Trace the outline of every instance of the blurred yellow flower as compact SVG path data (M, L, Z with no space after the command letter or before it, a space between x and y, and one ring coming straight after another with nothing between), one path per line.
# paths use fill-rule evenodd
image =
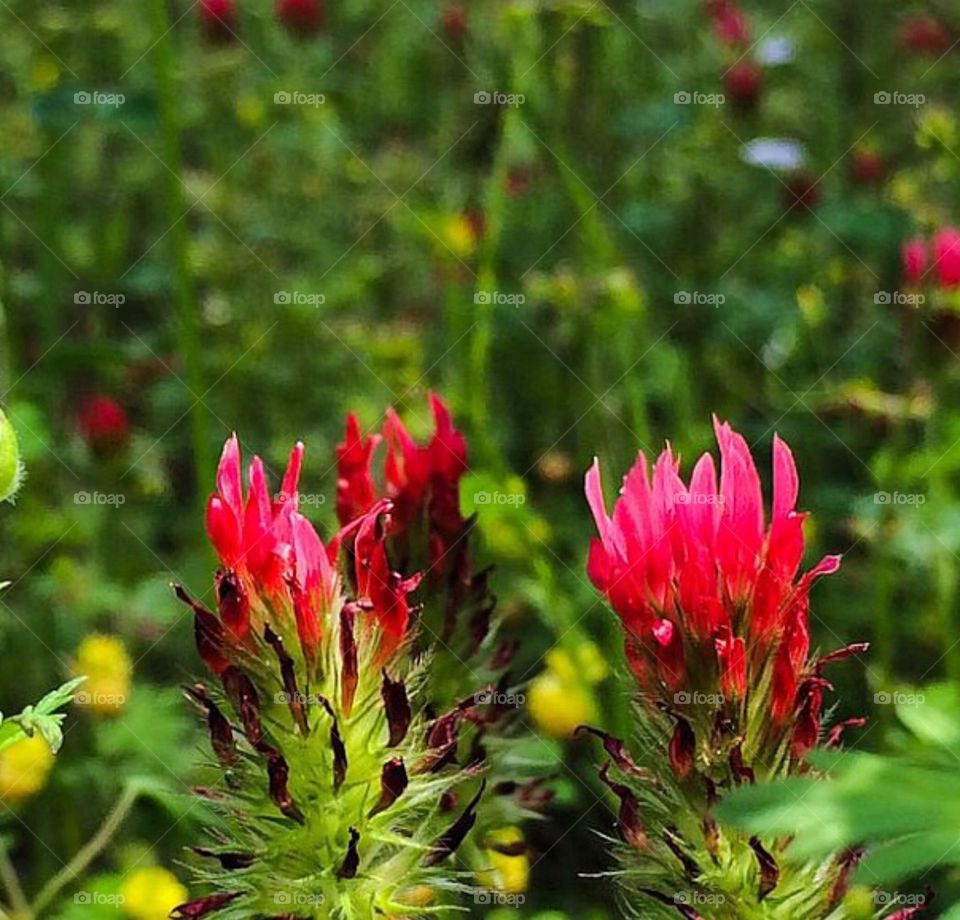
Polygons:
M45 92L56 87L60 80L60 69L55 60L47 55L36 58L30 72L29 84L31 89L37 92Z
M529 882L530 868L529 856L525 851L516 855L507 855L490 846L485 851L485 857L490 866L489 870L478 873L478 884L509 894L518 894L526 891ZM524 842L523 832L517 827L509 826L496 829L488 834L487 839L491 845L507 846Z
M818 326L824 316L825 310L825 303L822 291L817 285L807 284L798 288L796 292L796 301L805 320L810 326Z
M54 755L47 743L40 735L36 734L32 737L22 739L0 752L0 800L9 804L19 802L35 794L44 787L54 762Z
M466 258L473 253L477 241L474 226L466 215L458 215L446 219L442 228L441 238L451 252L459 258Z
M154 866L135 869L126 876L120 888L123 911L134 920L166 920L173 908L185 902L188 898L188 891L175 875L161 867Z
M530 684L527 699L527 709L541 731L555 738L562 739L571 737L578 726L595 720L595 709L592 694L589 689L577 683L565 680L549 668L536 677Z
M88 679L77 694L76 701L78 705L85 706L95 713L102 715L116 715L123 709L130 692L133 667L130 657L122 640L118 637L101 634L91 634L83 640L77 650L74 665L74 672L79 675L85 675Z
M247 93L241 95L237 100L235 108L237 120L246 127L253 128L261 126L265 119L265 106L262 98L257 95Z

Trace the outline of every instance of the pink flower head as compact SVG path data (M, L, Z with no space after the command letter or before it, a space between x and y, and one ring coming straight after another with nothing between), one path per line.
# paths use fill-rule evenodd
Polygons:
M206 518L207 532L226 572L232 573L237 591L246 599L245 610L252 606L261 619L266 606L294 611L302 644L306 649L315 646L324 615L329 613L337 598L339 586L334 564L339 546L337 537L325 547L312 525L297 509L299 479L304 447L299 441L292 449L280 493L273 498L269 495L263 461L255 455L249 467L247 495L242 483L240 446L234 434L225 444L217 472L217 490L208 500ZM240 617L235 633L242 636L249 624Z
M80 431L85 441L93 452L100 455L112 454L122 449L127 443L130 433L130 424L126 411L114 398L101 394L91 396L85 400L80 409L77 420Z
M907 281L912 284L917 284L921 283L927 269L928 261L927 245L922 239L917 238L906 241L902 246L901 253L904 276Z
M953 227L944 227L933 237L933 255L934 263L941 286L948 288L953 288L960 285L960 231Z
M805 544L802 529L805 514L795 511L799 481L791 450L777 435L773 443L773 497L769 519L765 516L760 479L746 440L726 423L713 420L721 458L719 481L713 456L705 453L695 465L688 484L679 475L679 462L668 445L650 469L643 452L625 478L611 517L605 507L598 460L586 474L586 495L600 535L591 544L587 567L590 579L607 598L625 626L629 664L645 690L661 696L700 682L741 699L748 688L759 688L773 661L767 712L775 723L791 717L800 703L801 682L810 669L807 620L809 588L817 577L838 570L839 556L826 556L814 569L797 578Z
M326 5L324 0L276 0L276 16L292 35L303 38L311 36L322 29L326 20Z

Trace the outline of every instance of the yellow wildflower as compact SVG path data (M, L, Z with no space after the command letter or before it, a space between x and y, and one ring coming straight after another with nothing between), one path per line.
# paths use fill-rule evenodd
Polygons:
M526 891L529 882L530 860L526 851L514 856L499 852L493 845L506 846L523 843L524 837L520 828L509 826L494 830L487 835L490 846L485 851L485 857L491 869L477 874L480 884L507 894L518 894Z
M124 913L134 920L166 920L173 908L188 900L188 891L175 875L162 867L150 866L135 869L126 876L120 888Z
M14 803L19 802L35 794L44 787L54 761L54 755L47 743L40 735L36 734L32 737L21 739L0 752L0 800L6 803Z
M77 704L89 707L95 713L102 715L116 715L123 709L130 692L133 667L130 657L122 640L118 637L101 634L91 634L85 638L77 649L74 670L77 675L86 675L88 679L76 696Z

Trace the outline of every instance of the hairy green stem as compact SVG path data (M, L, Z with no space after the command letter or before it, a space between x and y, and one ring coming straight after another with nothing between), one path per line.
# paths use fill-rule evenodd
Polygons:
M29 918L38 916L56 897L64 887L79 878L94 859L104 850L120 827L142 792L142 787L137 782L129 782L96 832L65 866L43 886L32 904L27 909L25 916Z

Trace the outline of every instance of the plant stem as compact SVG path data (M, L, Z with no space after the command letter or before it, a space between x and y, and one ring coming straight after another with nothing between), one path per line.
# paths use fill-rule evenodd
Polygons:
M9 856L5 843L0 838L0 877L9 896L12 908L17 916L30 917L30 908L15 868Z
M189 411L191 423L196 482L200 496L206 491L205 476L212 467L204 410L201 399L204 394L195 293L190 271L187 228L184 217L184 201L182 175L181 133L178 114L179 102L175 83L174 66L175 62L167 0L152 0L150 5L157 42L153 52L156 63L155 77L163 139L164 177L167 185L165 194L171 226L170 242L174 273L178 339L178 347L193 405Z
M143 790L137 782L129 782L96 832L76 854L67 865L44 885L25 915L29 917L38 916L53 900L65 886L77 879L108 844L123 822Z

